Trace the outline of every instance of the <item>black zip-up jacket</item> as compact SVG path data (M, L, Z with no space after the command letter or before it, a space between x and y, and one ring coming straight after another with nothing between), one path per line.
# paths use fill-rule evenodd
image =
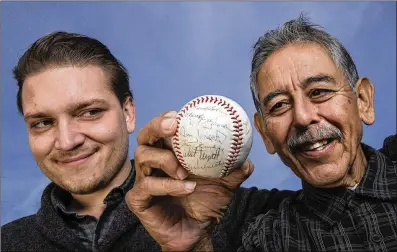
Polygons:
M51 182L44 191L42 196L41 207L36 214L21 218L2 226L1 231L1 251L8 252L26 252L30 251L39 252L68 252L72 251L79 252L83 252L87 251L78 237L68 226L55 209L51 202L51 192L56 185ZM241 188L236 192L222 221L216 226L212 236L213 245L215 251L226 251L224 252L236 251L241 244L243 229L254 216L269 209L277 207L281 202L286 197L296 193L291 191L265 190L260 190L254 188ZM152 239L138 219L128 208L124 200L115 208L115 221L110 227L105 236L100 242L100 246L90 251L95 252L108 252L129 251L140 252L161 251L160 247L156 241Z

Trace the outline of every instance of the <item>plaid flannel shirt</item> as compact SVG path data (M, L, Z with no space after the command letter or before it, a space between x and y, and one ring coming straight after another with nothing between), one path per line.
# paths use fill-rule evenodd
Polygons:
M294 197L290 197L283 201L277 208L257 216L249 226L243 237L243 246L239 248L238 252L249 251L270 251L274 252L289 251L309 251L316 252L339 251L344 252L397 251L397 138L395 134L385 139L383 148L378 151L362 143L362 145L368 164L365 174L362 180L354 190L345 188L323 189L315 188L303 182L303 189Z

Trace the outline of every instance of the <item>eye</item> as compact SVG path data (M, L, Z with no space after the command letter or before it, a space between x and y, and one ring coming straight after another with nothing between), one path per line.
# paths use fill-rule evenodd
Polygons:
M314 89L316 90L312 90L310 94L311 97L317 97L328 94L334 91L326 89Z
M85 111L79 115L79 117L90 118L95 118L99 116L102 112L102 110L98 109L93 109Z
M45 119L47 120L42 120L32 123L30 127L33 128L37 129L41 129L46 127L52 124L52 120Z
M281 112L288 107L288 102L286 101L279 101L281 102L277 102L274 106L271 107L270 112L273 113L279 113Z

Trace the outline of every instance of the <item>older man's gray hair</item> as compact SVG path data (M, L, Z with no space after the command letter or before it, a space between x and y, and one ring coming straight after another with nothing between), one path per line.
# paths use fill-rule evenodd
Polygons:
M302 13L297 19L291 20L285 23L280 27L276 29L268 31L262 36L258 40L253 47L254 51L252 62L250 80L250 86L256 109L259 113L263 115L259 99L257 80L257 75L260 68L267 58L275 51L289 44L296 43L314 42L323 46L328 52L333 61L338 68L343 71L350 85L353 89L359 77L356 67L350 55L341 43L335 38L323 30L321 26L311 23L307 17Z

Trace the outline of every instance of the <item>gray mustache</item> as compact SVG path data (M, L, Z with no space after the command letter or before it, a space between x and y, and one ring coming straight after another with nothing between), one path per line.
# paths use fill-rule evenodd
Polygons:
M338 128L330 126L326 126L322 125L315 128L308 129L304 131L298 132L294 135L289 137L287 141L287 145L290 152L298 146L308 142L314 142L323 139L334 138L340 141L344 138L343 137L342 133Z

